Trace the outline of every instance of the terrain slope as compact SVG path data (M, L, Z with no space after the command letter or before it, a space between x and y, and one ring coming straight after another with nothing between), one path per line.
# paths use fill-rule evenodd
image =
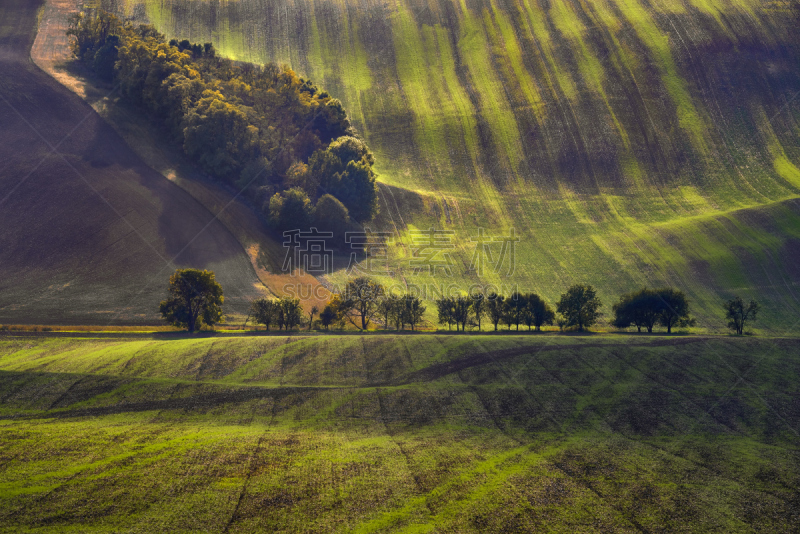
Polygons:
M171 38L211 41L222 54L239 60L284 62L343 101L359 130L376 153L381 191L380 228L396 233L392 270L405 283L449 283L465 288L471 284L511 282L555 300L569 282L594 282L607 303L636 286L669 284L687 291L704 328L723 324L719 302L734 294L762 299L766 323L786 331L799 311L797 289L800 228L800 142L800 82L797 2L778 0L395 0L388 2L344 0L237 1L177 0L115 0L100 3L136 20L152 22ZM414 275L407 262L415 247L409 231L434 226L454 231L453 277ZM507 234L514 226L520 239L515 272L477 272L469 269L480 227L489 235Z
M0 336L0 530L11 532L258 532L668 532L795 533L800 519L800 469L798 439L800 420L800 343L797 339L626 335L577 336L403 335L189 337L133 335L63 335Z
M215 270L224 288L228 312L245 312L250 298L259 294L261 285L242 246L216 218L194 198L143 163L106 122L88 105L30 62L30 52L36 31L38 2L11 0L0 6L0 226L0 323L62 323L101 324L157 321L158 302L163 298L170 273L177 267L188 266Z

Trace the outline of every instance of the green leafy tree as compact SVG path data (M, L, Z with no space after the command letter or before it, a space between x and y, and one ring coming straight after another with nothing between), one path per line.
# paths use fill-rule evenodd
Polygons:
M475 322L479 331L481 330L481 325L483 317L485 317L487 312L487 301L485 295L481 293L472 296L472 311L475 318Z
M308 165L302 162L296 162L286 171L285 185L291 188L297 188L303 190L309 198L316 198L319 185L318 179L309 171Z
M355 317L360 321L360 325L351 319L352 324L361 330L366 331L378 308L378 304L384 295L385 291L382 285L367 277L362 276L348 282L345 288L344 295L344 300Z
M278 315L278 324L280 329L284 327L287 331L293 329L301 323L303 316L303 311L299 299L295 299L288 297L281 297L277 303L279 308Z
M250 310L250 314L256 324L264 324L267 330L269 330L271 324L276 324L278 316L280 312L278 302L271 299L261 298L252 302Z
M455 305L454 300L450 297L443 297L436 300L438 323L442 325L447 324L448 326L448 330L451 330L452 325L455 321Z
M351 223L349 213L346 207L340 201L330 194L324 194L317 202L314 212L314 223L320 230L333 232L335 241L341 245L345 243L345 235Z
M253 156L253 149L258 139L258 128L249 122L246 112L239 105L232 103L220 92L206 89L196 107L189 110L185 119L184 140L184 149L187 155L207 171L216 176L233 180L233 176L237 177L248 159Z
M269 201L270 221L273 227L281 231L293 229L306 229L310 227L313 209L310 200L304 191L300 189L295 188L281 193L276 193Z
M372 220L378 212L378 202L377 187L375 182L376 177L368 161L362 160L358 162L351 161L347 163L345 170L335 176L335 184L331 189L333 193L348 209L351 217L358 222L366 222Z
M329 330L329 327L337 321L337 313L333 306L329 304L324 307L324 308L320 315L320 322L326 330Z
M520 323L524 321L525 313L527 306L526 298L518 292L514 292L505 302L505 309L506 317L505 319L508 324L510 329L511 325L515 325L518 332Z
M493 293L487 296L487 314L494 327L494 331L497 331L499 322L503 319L505 312L504 296Z
M355 162L366 161L370 166L374 164L374 157L365 143L361 140L352 136L343 136L329 143L328 151L337 157L345 165L351 161Z
M600 309L602 305L601 300L597 297L595 289L590 285L577 284L570 287L565 294L561 294L561 298L557 304L557 312L564 317L566 326L577 326L580 331L595 324L601 315Z
M728 327L734 331L738 335L743 335L746 321L755 321L760 308L760 306L757 301L753 300L746 304L741 297L737 296L735 298L728 301L724 304L727 319L729 320Z
M391 323L392 314L394 309L395 304L392 299L393 295L388 295L379 301L376 312L376 315L380 317L383 321L385 330L388 330Z
M658 291L644 288L638 291L624 295L620 299L612 308L613 316L612 325L618 328L627 328L631 325L636 326L638 331L643 327L647 329L648 333L652 333L653 327L661 320L665 305Z
M114 69L118 55L119 37L115 35L110 35L106 40L105 44L97 51L94 57L92 68L99 78L108 81L112 81L114 74Z
M395 325L396 330L404 330L405 326L408 321L408 315L405 306L405 298L394 295L390 295L389 297L391 313L390 314L390 319Z
M336 188L337 184L337 176L344 170L344 166L342 162L337 156L326 149L319 149L313 153L308 162L308 172L313 176L315 181L319 184L323 191L328 192Z
M77 58L93 61L97 51L106 45L109 37L116 36L121 31L123 24L117 16L101 10L94 16L88 15L82 12L71 15L68 20L68 28L66 33L70 38L71 47L72 51Z
M672 328L677 326L681 327L694 326L695 320L689 316L689 302L683 292L679 290L671 288L664 288L656 291L662 305L658 320L661 325L667 327L667 333L671 333Z
M193 332L204 324L210 327L222 321L223 317L222 307L224 300L222 287L216 281L214 273L206 270L190 269L178 269L170 278L168 290L169 294L167 299L161 302L160 311L163 317L168 323L181 328L187 328L189 332Z
M472 300L467 296L460 296L452 299L453 305L453 318L456 324L458 330L459 324L463 333L469 320L471 313L471 308Z
M406 294L402 299L404 306L404 315L406 320L411 327L413 332L416 328L416 326L422 322L426 308L422 303L422 302L416 295Z
M543 299L538 295L534 293L525 295L526 307L525 314L527 327L535 326L536 331L541 331L541 326L546 325L552 325L555 319L555 313L551 306Z

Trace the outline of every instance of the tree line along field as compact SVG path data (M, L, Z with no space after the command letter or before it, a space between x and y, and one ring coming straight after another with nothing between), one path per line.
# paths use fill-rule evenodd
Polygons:
M482 336L229 336L176 338L172 335L27 334L0 338L0 470L0 528L9 532L91 531L250 532L257 530L304 532L513 532L543 529L554 532L794 532L800 518L797 430L800 424L798 340L774 338L583 336L564 337Z
M794 288L798 247L798 138L797 11L791 2L696 0L677 2L537 0L456 2L451 0L380 3L321 1L282 2L175 0L148 2L119 0L100 4L139 21L150 21L170 37L212 42L220 53L241 61L284 62L343 101L354 124L375 152L381 199L378 227L396 234L391 270L406 283L471 285L510 281L555 301L565 286L578 282L595 284L606 302L636 287L670 285L689 293L703 328L722 322L719 302L736 294L763 299L766 322L783 331L793 327L798 305ZM456 280L411 273L407 263L414 251L410 231L434 226L454 229ZM466 270L475 246L470 239L480 226L504 234L513 226L521 236L515 273L508 280L493 272L480 277ZM343 286L340 272L330 279Z

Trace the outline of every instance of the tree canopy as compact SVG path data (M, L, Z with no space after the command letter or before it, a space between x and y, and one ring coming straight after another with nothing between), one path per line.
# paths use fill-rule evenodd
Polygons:
M726 313L726 317L729 321L728 326L731 329L738 335L743 335L746 321L755 321L760 307L757 301L753 300L746 304L741 297L738 296L726 302L724 306Z
M602 314L599 310L602 305L601 300L597 297L595 289L590 285L577 284L570 287L567 292L561 295L561 298L557 304L557 311L564 317L566 326L577 326L579 330L589 327L596 323L599 318Z
M181 328L187 328L191 333L203 325L211 326L222 321L223 316L222 307L224 300L222 286L216 282L214 273L206 270L190 269L178 269L170 278L168 290L169 294L168 298L160 303L160 311L163 317L168 323Z
M279 230L307 227L310 222L309 210L291 211L301 219L295 220L286 213L272 214L272 208L282 208L282 203L270 200L294 188L302 191L310 201L324 195L332 195L347 208L349 217L358 222L368 222L378 210L373 156L367 145L356 134L341 103L287 67L238 63L219 57L211 44L194 44L187 41L169 41L151 25L134 25L102 10L72 15L67 32L75 56L84 61L101 78L117 83L124 96L166 126L175 141L191 159L214 178L237 186L252 200L260 202L263 212Z

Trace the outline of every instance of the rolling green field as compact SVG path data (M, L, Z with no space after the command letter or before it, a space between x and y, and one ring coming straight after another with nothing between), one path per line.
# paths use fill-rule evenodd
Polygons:
M779 331L792 331L799 308L797 291L800 223L799 123L800 99L798 8L790 1L736 0L470 0L397 0L390 2L323 0L209 2L205 0L113 0L100 3L138 20L152 22L170 37L212 42L224 55L245 61L285 63L342 99L359 130L376 153L382 213L374 225L396 235L389 266L402 284L516 284L555 300L570 282L593 282L609 305L621 293L643 285L671 285L687 291L702 329L724 327L718 302L735 294L762 300L766 321ZM413 273L408 262L415 249L409 231L434 226L454 231L453 277ZM491 235L507 234L512 226L521 238L513 274L468 271L479 227ZM330 278L341 283L342 271Z
M29 335L0 337L0 528L8 532L252 532L258 529L289 532L523 532L794 532L800 519L800 468L797 431L800 424L800 342L796 339L625 335L549 336L482 335L252 336L181 337L174 335Z

